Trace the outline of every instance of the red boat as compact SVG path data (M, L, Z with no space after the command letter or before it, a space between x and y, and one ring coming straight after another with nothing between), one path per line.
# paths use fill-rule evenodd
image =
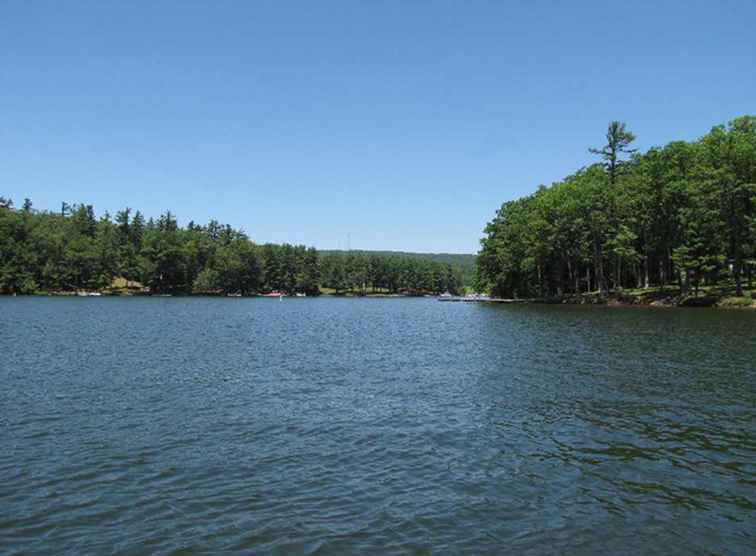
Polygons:
M273 291L269 293L262 294L262 297L273 297L280 298L285 296L286 294L277 291Z

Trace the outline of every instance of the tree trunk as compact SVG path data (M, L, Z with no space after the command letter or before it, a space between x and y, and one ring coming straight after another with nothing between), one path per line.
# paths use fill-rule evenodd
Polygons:
M742 280L741 263L739 254L736 251L733 267L733 271L735 280L736 290L736 296L741 297L743 296Z
M595 261L595 276L599 292L601 296L605 296L608 293L606 280L604 272L603 257L603 251L602 247L598 241L594 241Z
M579 271L579 264L576 264L574 275L575 294L580 294L581 292L580 288Z

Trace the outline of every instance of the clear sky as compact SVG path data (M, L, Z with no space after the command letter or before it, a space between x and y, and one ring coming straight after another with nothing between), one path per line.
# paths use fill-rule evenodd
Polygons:
M243 229L256 241L303 243L321 248L346 248L349 233L352 248L475 253L483 227L503 201L527 194L570 173L593 160L586 149L601 143L608 120L622 119L637 136L639 148L702 136L711 126L756 110L756 5L755 1L615 2L395 1L254 1L48 2L4 1L0 10L0 194L20 201L29 196L38 208L57 209L61 201L93 203L98 213L131 206L152 217L170 208L182 222L216 219Z

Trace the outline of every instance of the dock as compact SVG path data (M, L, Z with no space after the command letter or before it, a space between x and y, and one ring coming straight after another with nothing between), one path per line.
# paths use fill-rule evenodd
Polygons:
M525 303L528 301L524 299L493 298L486 296L457 296L443 297L438 297L438 301L445 302L480 302L503 303L509 304L512 303Z

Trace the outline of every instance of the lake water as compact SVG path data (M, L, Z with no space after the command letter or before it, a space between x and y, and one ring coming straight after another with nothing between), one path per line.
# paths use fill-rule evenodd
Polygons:
M743 554L756 552L756 311L527 306L444 303L429 299L384 299L46 298L1 298L0 317L0 553L9 554L209 554L224 551L255 554Z

